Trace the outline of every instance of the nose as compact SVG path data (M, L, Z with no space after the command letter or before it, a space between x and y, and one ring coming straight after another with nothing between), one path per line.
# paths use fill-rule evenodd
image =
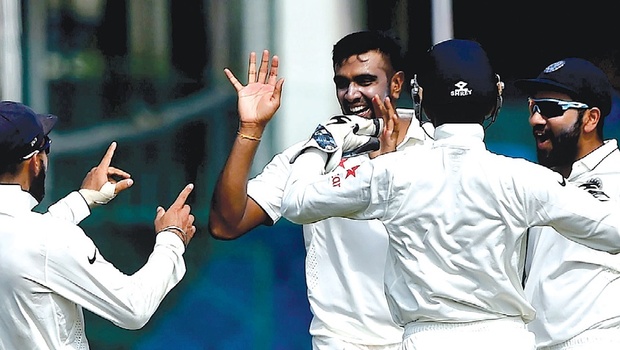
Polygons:
M349 100L353 100L359 97L360 95L360 93L359 86L353 82L351 82L348 86L345 94L345 98L347 98Z
M538 109L534 108L531 108L530 111L529 124L532 126L538 125L542 125L546 124L546 118L543 117Z

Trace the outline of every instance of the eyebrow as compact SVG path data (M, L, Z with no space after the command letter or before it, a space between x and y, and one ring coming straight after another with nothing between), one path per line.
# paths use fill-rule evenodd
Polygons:
M353 79L349 79L348 77L341 75L336 75L334 76L334 80L341 79L357 81L358 80L374 80L378 79L378 76L373 74L360 74L354 76Z

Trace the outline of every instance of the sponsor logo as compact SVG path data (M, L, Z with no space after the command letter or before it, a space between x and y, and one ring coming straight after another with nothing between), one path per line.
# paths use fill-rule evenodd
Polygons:
M563 176L561 181L558 181L559 184L563 187L567 186L566 185L566 180Z
M463 81L459 81L459 82L455 84L456 89L450 92L450 95L454 97L467 96L471 95L473 91L472 90L472 89L467 88L468 83L467 83Z
M346 174L345 179L351 176L355 177L356 175L356 171L359 167L359 165L356 165L351 168L347 169L347 173Z
M95 263L97 252L97 250L96 247L92 258L90 257L88 257L88 261L91 265Z

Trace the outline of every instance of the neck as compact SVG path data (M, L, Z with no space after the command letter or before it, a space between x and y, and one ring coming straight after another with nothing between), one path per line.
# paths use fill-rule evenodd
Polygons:
M407 133L407 131L412 121L412 118L398 118L398 122L397 120L399 130L401 130L399 133L397 140L397 145L401 144L405 138Z

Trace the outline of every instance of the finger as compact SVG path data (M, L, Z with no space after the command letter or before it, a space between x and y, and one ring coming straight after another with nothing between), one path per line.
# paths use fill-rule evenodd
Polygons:
M251 83L256 82L256 54L255 52L251 52L250 54L248 72L248 84Z
M114 176L119 177L126 178L130 178L131 176L130 174L118 168L113 167L109 167L108 170L108 177Z
M386 115L387 113L388 117L389 121L390 119L391 127L392 131L398 132L398 127L399 125L397 121L398 121L398 115L394 106L391 101L390 97L389 96L385 98L385 105L387 109Z
M99 167L108 168L110 164L116 148L117 144L116 142L112 142L108 148L104 156L99 164Z
M156 221L160 219L164 216L165 212L166 212L163 207L159 206L158 206L156 210L156 215L155 219Z
M383 103L378 95L375 95L372 99L373 109L376 117L383 119L384 124L385 128L388 124L388 119L387 112Z
M115 194L117 194L127 189L132 186L134 182L133 179L125 179L120 181L115 184Z
M269 78L267 82L270 85L274 85L277 81L278 68L279 64L279 60L278 56L273 56L271 64L271 69L269 73Z
M384 104L386 108L387 111L390 115L395 113L395 109L393 105L389 96L385 98Z
M181 208L184 206L187 199L189 195L192 191L194 187L194 185L193 184L189 184L185 186L185 187L180 193L175 201L169 208L169 209L176 208Z
M225 69L224 70L224 74L225 73L229 81L235 89L237 92L241 90L243 87L243 86L230 70L227 68Z
M277 101L277 106L279 107L281 100L282 86L283 88L284 79L282 78L277 81L272 94L271 100Z
M263 50L261 62L259 69L259 73L257 81L260 83L262 83L266 81L267 76L269 69L269 51L267 50Z

